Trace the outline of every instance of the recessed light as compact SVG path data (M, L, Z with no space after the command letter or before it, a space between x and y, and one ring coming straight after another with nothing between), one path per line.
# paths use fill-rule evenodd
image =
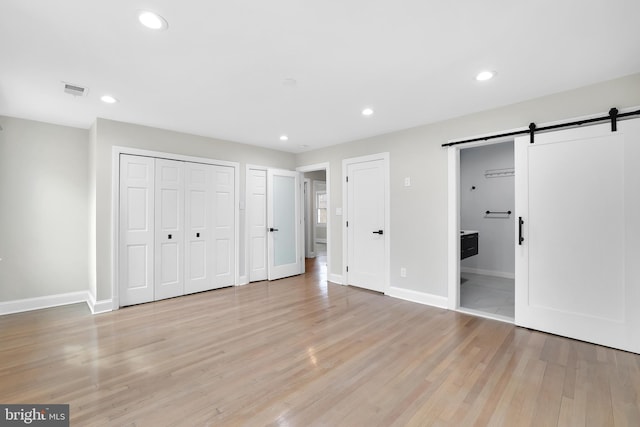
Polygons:
M99 99L104 102L109 104L113 104L118 102L118 100L112 96L110 95L104 95Z
M486 81L491 79L495 76L495 72L486 70L487 71L483 71L478 74L477 73L476 80L479 81Z
M287 141L289 139L287 135L281 135L280 138L281 141Z
M138 15L138 19L141 24L150 29L157 30L163 30L168 28L168 24L166 20L161 16L153 12L147 11L139 11Z
M366 116L370 116L374 113L373 109L369 108L365 108L362 112L362 115Z

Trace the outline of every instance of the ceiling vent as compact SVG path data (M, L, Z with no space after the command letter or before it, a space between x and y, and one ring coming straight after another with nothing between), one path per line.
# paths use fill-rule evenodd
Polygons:
M63 82L64 86L64 92L71 95L76 96L86 96L88 92L88 88L87 88L74 84Z

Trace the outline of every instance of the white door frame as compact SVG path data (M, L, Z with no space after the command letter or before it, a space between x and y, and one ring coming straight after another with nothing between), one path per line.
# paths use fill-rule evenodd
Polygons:
M326 189L328 202L327 203L327 241L326 245L327 249L327 253L326 257L327 263L327 276L329 277L331 273L331 259L332 261L331 252L331 234L330 232L332 225L330 186L331 181L330 166L329 162L319 163L297 167L296 170L302 174L309 172L320 170L325 170L326 176L325 180L326 182ZM301 233L303 239L302 244L304 248L306 244L304 240L304 233ZM304 215L304 206L303 208L302 215ZM310 215L311 218L314 215ZM314 249L314 255L315 253L315 247ZM303 264L303 270L304 268L304 262Z
M385 206L385 218L384 231L385 235L384 244L384 262L383 293L388 295L390 287L390 246L391 238L390 215L390 181L389 152L385 152L375 154L345 159L342 162L342 172L343 180L342 184L343 210L343 218L348 218L348 200L346 176L347 176L348 165L371 161L382 160L384 164ZM348 273L345 268L348 264L348 231L346 225L346 220L343 220L342 228L343 256L343 284L348 285ZM327 190L329 187L328 174L327 176Z
M119 219L119 187L120 165L120 155L124 154L206 164L234 167L235 183L234 187L235 197L234 209L235 233L234 238L237 243L235 250L235 265L234 282L236 286L239 281L239 203L240 196L239 189L239 163L170 153L119 146L112 146L111 197L111 243L112 247L111 260L111 275L112 307L114 311L120 308L119 299L119 230L120 226Z

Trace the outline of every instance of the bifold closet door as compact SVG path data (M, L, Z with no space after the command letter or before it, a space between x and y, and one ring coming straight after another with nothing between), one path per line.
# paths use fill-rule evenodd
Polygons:
M153 158L125 155L121 155L120 159L119 224L119 269L118 273L120 306L124 306L153 301L154 297L154 204L155 162Z
M185 166L186 186L186 220L185 224L186 234L185 292L188 294L212 289L215 280L213 250L214 243L213 226L213 167L209 165L188 162Z
M235 168L228 166L221 166L122 154L120 163L119 264L118 276L121 307L234 285L236 280Z
M184 294L184 162L161 159L155 159L155 285L154 300L169 298Z
M215 245L214 251L215 261L215 280L214 287L217 288L234 285L235 283L235 185L234 168L226 166L212 166L214 178L214 219L215 229L214 233Z

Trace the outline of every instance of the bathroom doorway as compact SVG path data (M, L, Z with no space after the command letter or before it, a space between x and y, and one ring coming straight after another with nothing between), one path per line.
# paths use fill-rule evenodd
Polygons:
M513 141L460 149L459 188L459 222L460 246L459 269L459 310L466 311L498 319L513 322L515 311L515 220L514 147Z

